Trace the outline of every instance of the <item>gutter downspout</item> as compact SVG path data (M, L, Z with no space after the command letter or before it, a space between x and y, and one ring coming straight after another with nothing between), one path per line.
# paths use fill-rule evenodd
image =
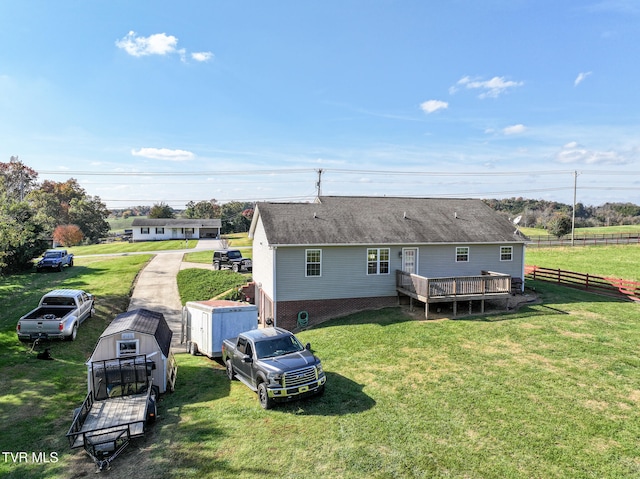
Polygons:
M273 326L277 328L277 284L276 280L277 276L276 267L277 262L276 260L277 246L272 246L273 255L272 256L272 272L273 276L272 280L273 288Z
M522 280L521 291L519 292L523 293L525 289L525 276L526 256L526 243L523 243L522 247L523 251L522 258L522 271L521 276Z

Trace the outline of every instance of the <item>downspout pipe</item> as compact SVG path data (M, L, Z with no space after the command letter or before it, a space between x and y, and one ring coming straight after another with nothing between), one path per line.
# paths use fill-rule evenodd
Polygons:
M276 267L277 263L276 259L277 253L277 246L273 246L272 249L273 252L272 257L272 270L273 278L272 276L273 294L273 326L277 328L277 281L276 283L277 275Z

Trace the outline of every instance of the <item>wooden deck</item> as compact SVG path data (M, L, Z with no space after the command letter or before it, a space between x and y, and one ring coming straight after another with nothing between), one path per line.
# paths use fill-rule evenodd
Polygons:
M485 272L481 275L473 276L429 278L400 271L396 271L396 290L401 294L425 303L425 318L429 319L429 303L448 302L453 303L453 316L457 316L457 306L459 301L468 301L471 309L471 302L478 299L481 303L481 312L484 312L484 301L488 299L502 299L507 300L511 294L511 276L492 272Z
M89 440L93 435L102 439L108 439L109 435L116 436L129 429L129 437L135 437L144 435L145 416L148 394L139 394L94 401L80 430L78 431L72 446L74 448L83 446L85 435Z

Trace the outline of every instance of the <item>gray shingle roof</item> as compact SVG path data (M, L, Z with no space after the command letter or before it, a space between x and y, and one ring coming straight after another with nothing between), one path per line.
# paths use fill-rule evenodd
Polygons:
M314 203L258 203L256 213L262 220L269 244L276 245L387 244L470 243L504 243L525 242L526 238L516 233L516 228L509 220L496 212L479 199L448 199L381 197L325 197Z
M133 331L153 335L164 355L168 356L171 346L172 332L167 323L162 313L157 312L141 308L133 310L120 314L109 324L100 337L104 337L127 331Z

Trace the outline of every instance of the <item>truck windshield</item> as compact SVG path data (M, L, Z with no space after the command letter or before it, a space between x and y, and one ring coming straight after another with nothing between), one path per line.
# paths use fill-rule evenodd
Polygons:
M289 336L287 337L281 337L273 339L256 342L255 346L257 357L261 359L269 358L288 354L301 351L305 348L302 345L295 336Z
M237 259L242 257L240 251L229 251L228 253L228 257L231 259Z
M46 252L44 255L45 258L58 258L62 256L62 253L60 252Z

